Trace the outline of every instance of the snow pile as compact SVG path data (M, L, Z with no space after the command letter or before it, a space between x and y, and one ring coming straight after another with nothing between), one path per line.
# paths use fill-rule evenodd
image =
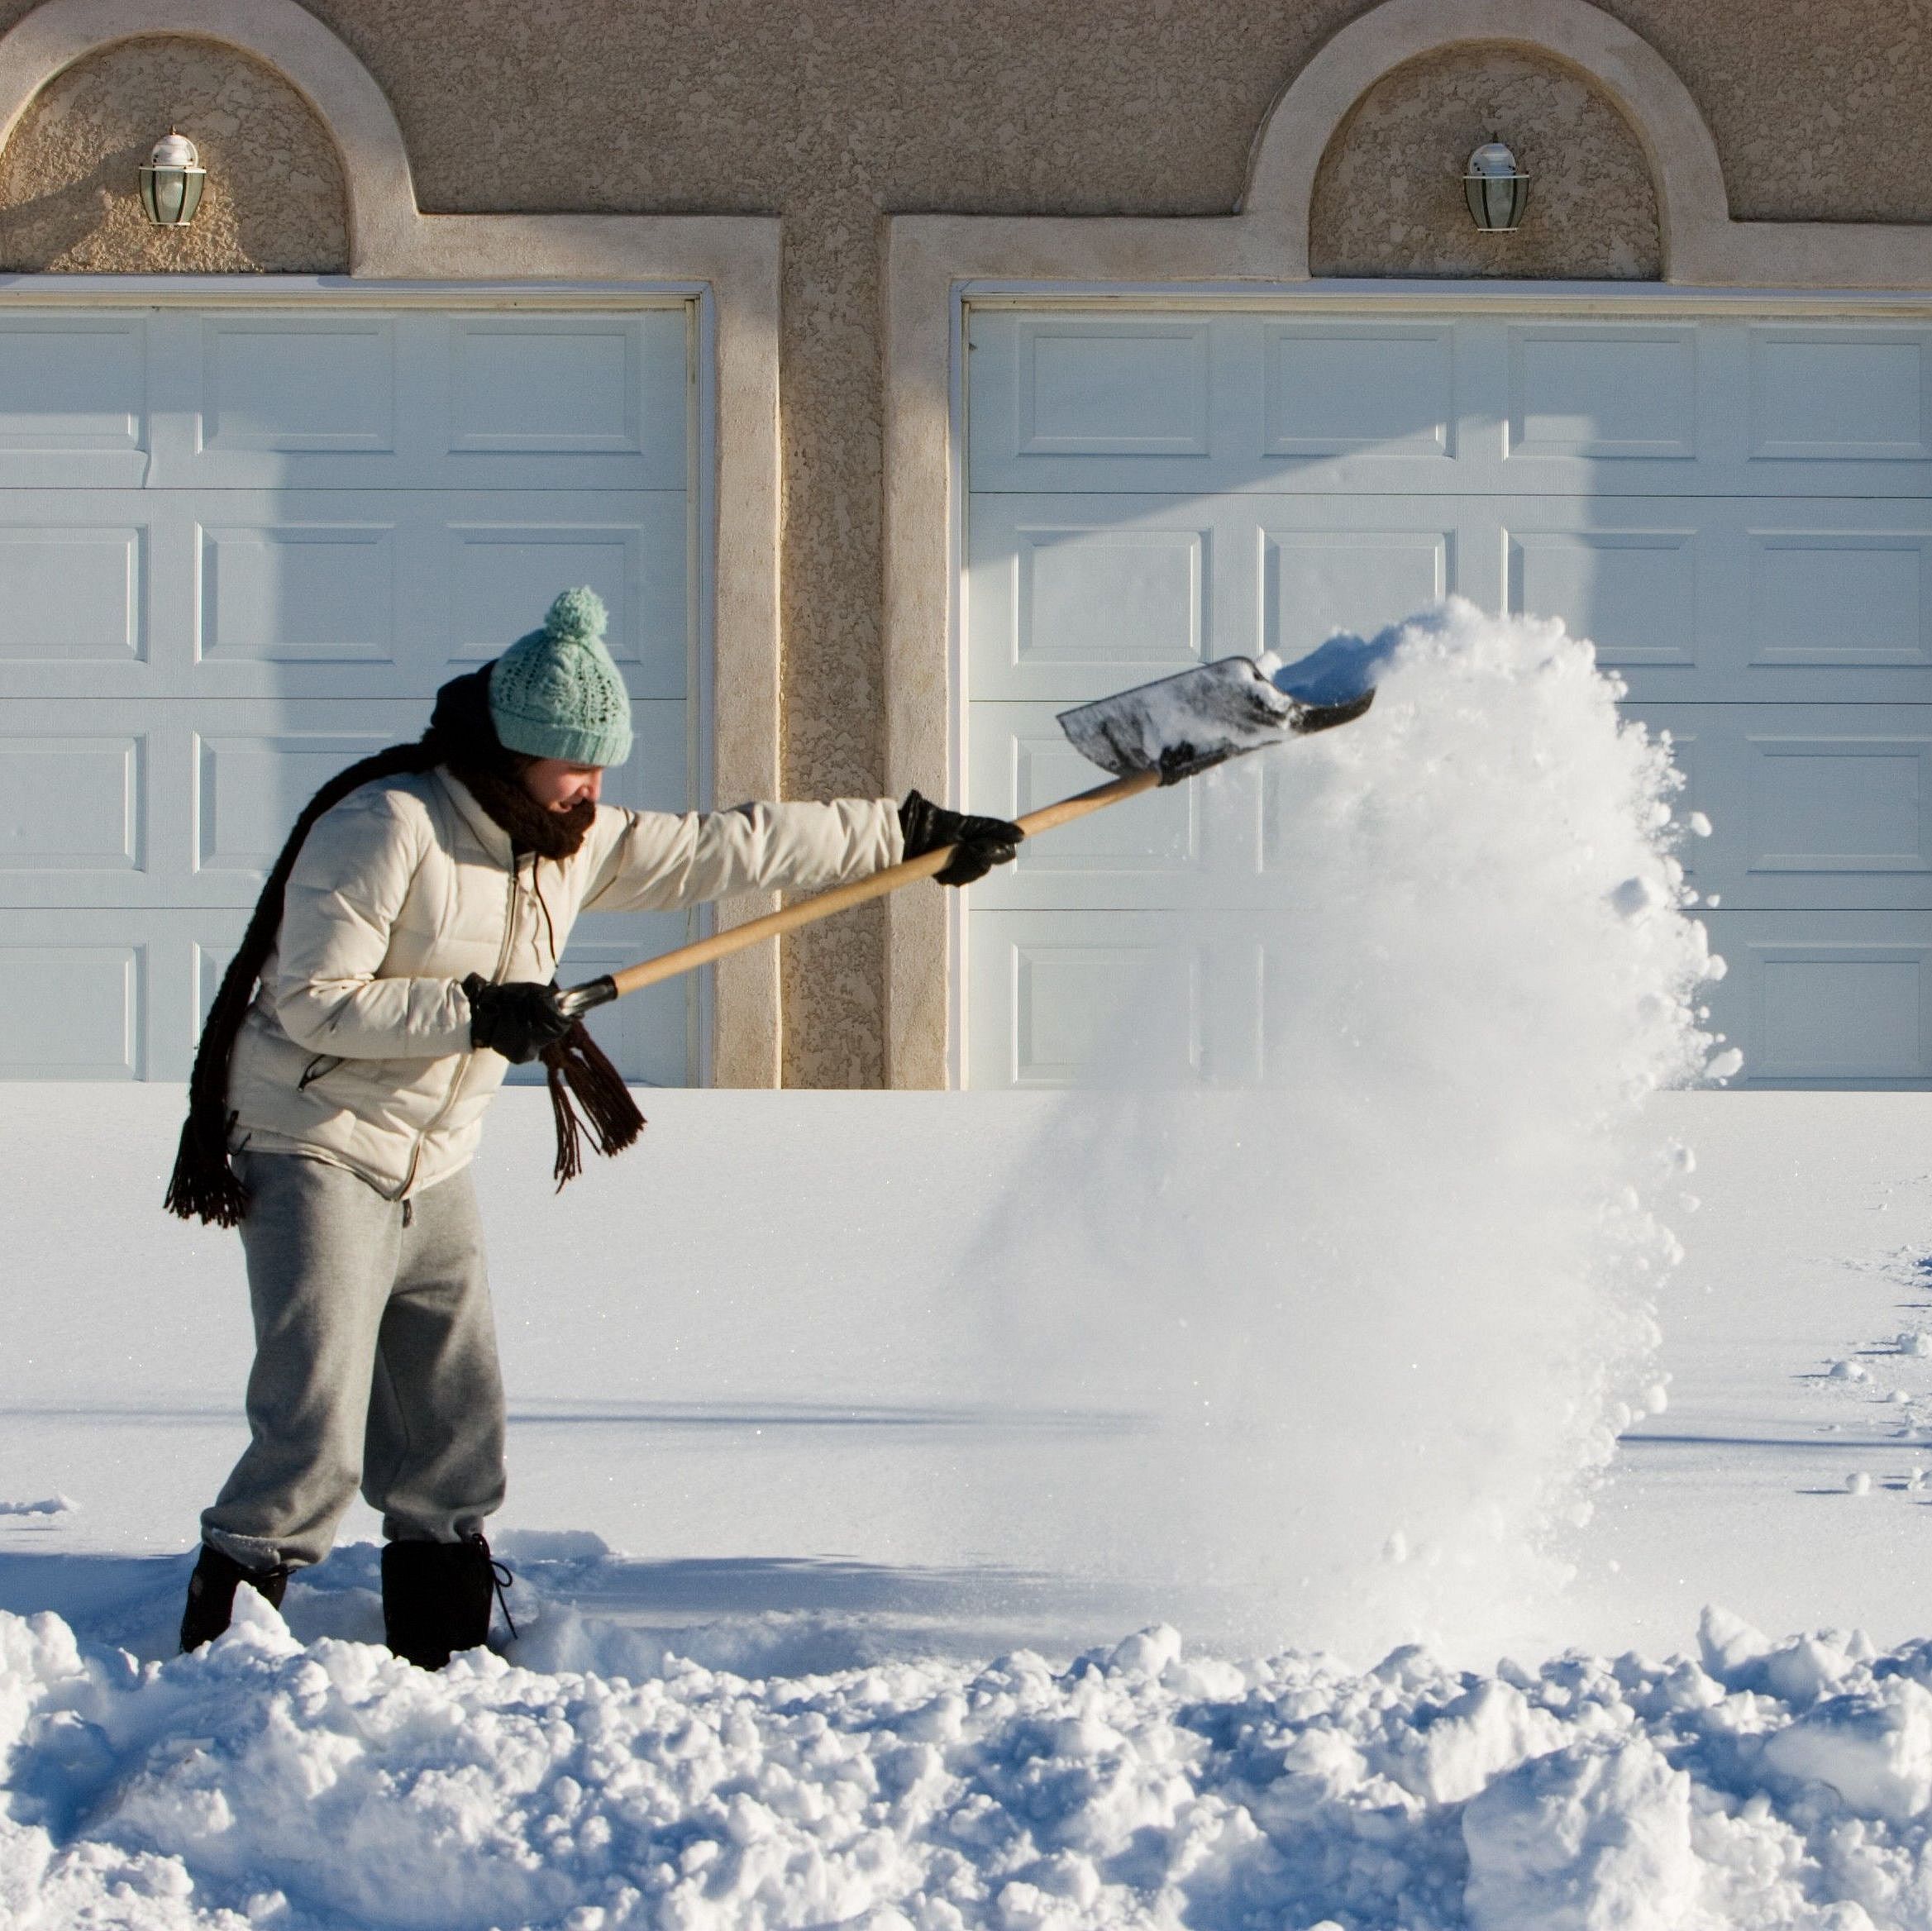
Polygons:
M1339 637L1278 678L1325 699L1380 676L1376 704L1362 722L1228 765L1200 782L1196 842L1220 908L1196 914L1192 1006L1171 974L1100 1039L1088 1082L1118 1089L1116 1106L1072 1099L999 1197L958 1291L990 1303L987 1376L1071 1409L1115 1408L1155 1418L1143 1476L1099 1513L1044 1485L1024 1523L987 1519L984 1543L1043 1567L1067 1564L1159 1584L1158 1609L1252 1647L1290 1641L1362 1658L1414 1634L1459 1653L1561 1639L1550 1540L1586 1513L1581 1487L1633 1414L1663 1405L1643 1374L1653 1291L1681 1251L1658 1213L1680 1211L1690 1157L1643 1125L1646 1096L1701 1075L1713 1042L1698 1027L1697 986L1722 970L1687 911L1668 751L1618 717L1618 687L1558 623L1489 617L1457 600L1371 640Z
M1932 1893L1932 1643L1877 1657L1861 1638L1826 1632L1774 1646L1733 1619L1708 1613L1697 1660L1564 1657L1541 1668L1458 1673L1408 1647L1363 1674L1299 1653L1241 1665L1186 1653L1171 1629L1153 1628L1057 1673L1023 1652L985 1666L905 1662L833 1675L752 1681L675 1662L651 1680L537 1671L477 1652L432 1678L365 1644L327 1638L305 1647L246 1592L236 1630L199 1656L143 1666L113 1650L82 1650L57 1618L0 1616L0 1735L11 1790L0 1828L0 1919L17 1931L100 1922L141 1931L268 1925L286 1931L867 1926L873 1931L1129 1931L1132 1927L1320 1926L1471 1931L1869 1931L1925 1924Z

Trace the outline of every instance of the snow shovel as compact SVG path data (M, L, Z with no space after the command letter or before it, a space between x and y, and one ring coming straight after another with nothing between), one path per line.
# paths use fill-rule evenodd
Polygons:
M1370 708L1372 687L1341 703L1311 706L1278 689L1253 659L1230 656L1058 714L1061 727L1076 751L1115 776L1113 781L1022 816L1016 822L1030 837L1151 789L1192 777L1232 758L1350 722ZM560 1004L572 1017L936 875L947 865L956 847L947 846L667 953L561 992Z

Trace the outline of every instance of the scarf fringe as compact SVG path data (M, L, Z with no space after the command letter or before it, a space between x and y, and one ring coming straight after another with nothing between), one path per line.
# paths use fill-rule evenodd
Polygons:
M553 1172L558 1191L582 1172L582 1130L588 1126L599 1155L609 1157L634 1144L647 1123L637 1107L620 1074L579 1020L564 1038L542 1052L556 1128L556 1155Z
M249 1194L230 1163L227 1141L237 1116L231 1114L212 1146L208 1144L203 1121L192 1113L183 1126L176 1159L164 1204L166 1210L186 1220L198 1216L206 1223L230 1228L239 1225L248 1204Z

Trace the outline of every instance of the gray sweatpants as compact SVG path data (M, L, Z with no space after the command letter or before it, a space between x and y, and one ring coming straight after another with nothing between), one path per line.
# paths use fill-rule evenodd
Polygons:
M257 1348L246 1397L252 1441L203 1519L203 1538L248 1567L317 1563L329 1552L336 1524L359 1485L392 1539L454 1541L477 1530L504 1497L504 1409L475 1201L467 1171L438 1183L403 1207L344 1169L296 1156L257 1153L236 1156L236 1166L251 1195L241 1226Z

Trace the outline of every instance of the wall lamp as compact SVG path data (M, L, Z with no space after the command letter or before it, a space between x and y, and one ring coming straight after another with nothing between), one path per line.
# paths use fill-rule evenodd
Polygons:
M1520 227L1526 205L1529 177L1519 168L1512 150L1494 136L1472 153L1463 179L1467 203L1477 228L1486 232L1510 232Z
M198 153L193 141L173 129L169 135L155 143L148 163L139 169L141 200L148 222L177 228L191 222L201 199L208 171L198 164Z

